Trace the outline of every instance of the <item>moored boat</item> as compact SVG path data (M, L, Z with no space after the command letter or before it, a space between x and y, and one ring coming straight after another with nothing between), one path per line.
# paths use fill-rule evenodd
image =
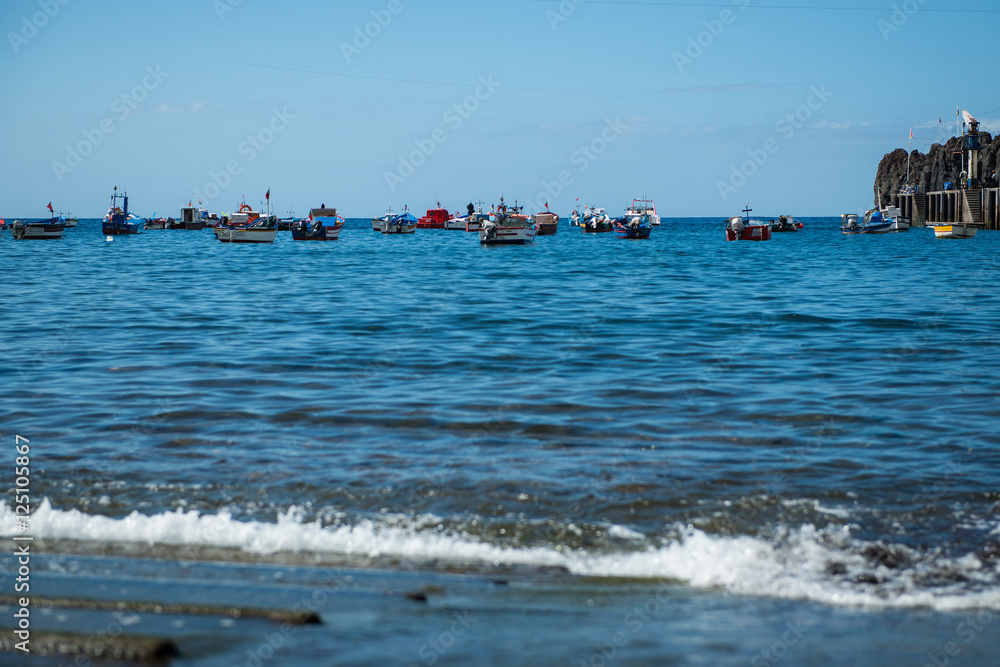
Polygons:
M64 217L60 211L60 216L63 217L66 228L77 227L79 220L76 216L72 216L68 211Z
M951 224L932 225L936 238L951 239L963 239L975 237L978 230L982 228L982 225L974 224L953 223Z
M594 232L603 232L612 231L613 227L611 219L603 207L596 207L589 205L584 208L584 210L582 214L575 210L571 213L570 220L571 225L581 227L581 231L593 233Z
M337 208L326 208L323 203L319 208L310 209L309 217L291 226L292 239L298 241L330 241L338 239L346 220L337 214Z
M483 202L479 202L476 212L472 212L466 217L465 226L465 232L479 233L485 223L491 220L491 213L484 213L482 206ZM472 209L472 204L470 203L468 208Z
M175 222L172 227L173 229L192 230L201 230L205 228L207 224L201 210L190 205L187 207L181 207L181 219Z
M536 227L536 236L555 235L558 230L559 216L549 211L547 202L545 205L546 209L544 212L533 215L533 221Z
M626 214L629 218L647 216L649 226L659 226L661 222L660 218L657 213L653 200L644 198L638 198L633 200L632 204L627 210Z
M745 217L733 217L728 220L726 226L727 241L735 241L739 240L748 241L765 241L771 239L771 226L768 222L750 219L749 214L752 210L748 205L744 210Z
M380 227L381 234L412 234L416 231L418 222L417 218L408 212L408 207L404 206L404 212L401 214L382 221Z
M222 242L229 243L272 243L277 235L277 217L270 212L269 189L266 196L267 202L267 212L263 217L244 202L240 206L237 213L230 219L224 216L220 224L213 229L216 238Z
M641 216L631 216L627 215L622 218L614 220L613 224L615 233L618 238L634 239L650 239L651 228L652 229L649 216L645 214Z
M387 214L379 218L372 218L372 231L381 231L381 227L383 222L389 221L393 218L392 211L391 207L387 209Z
M427 209L426 215L418 220L417 228L422 229L446 229L447 223L453 216L449 213L447 209L441 208L440 202L437 202L437 208L431 209Z
M505 205L503 196L501 197L495 220L484 221L479 231L480 243L484 245L523 245L533 242L537 232L535 226L529 223L527 217L520 213L523 208L516 204L509 207Z
M115 185L109 210L102 223L102 234L109 236L138 234L144 230L145 220L128 211L128 197L126 192L119 196ZM121 206L117 203L121 199Z
M160 217L162 218L149 219L144 222L144 230L162 230L168 228L169 219Z
M797 222L790 216L781 215L777 220L772 220L770 223L772 233L781 233L796 232L803 229L804 225L800 222Z
M11 225L12 237L17 240L52 240L61 238L65 229L65 224L62 217L55 217L49 219L25 222L21 220L15 220Z
M845 234L879 234L906 231L910 228L909 220L903 217L898 207L889 206L878 210L868 210L860 223L857 214L843 214L841 231Z

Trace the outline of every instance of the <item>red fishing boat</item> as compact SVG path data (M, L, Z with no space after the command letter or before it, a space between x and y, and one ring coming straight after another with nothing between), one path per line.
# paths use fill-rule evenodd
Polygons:
M726 227L727 240L730 241L742 240L747 241L765 241L771 239L772 231L770 222L749 219L749 213L753 210L748 207L743 210L745 217L734 217L728 220Z
M441 208L440 202L437 202L437 208L427 210L426 215L418 220L417 229L444 229L448 220L454 217L449 213L447 209Z

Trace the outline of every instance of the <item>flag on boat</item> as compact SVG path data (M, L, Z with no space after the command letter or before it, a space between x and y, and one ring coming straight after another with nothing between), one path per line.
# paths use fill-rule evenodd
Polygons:
M49 201L47 207L50 212L54 212L51 201L50 203Z
M269 200L270 194L270 189L268 189L265 196L266 200L270 201Z

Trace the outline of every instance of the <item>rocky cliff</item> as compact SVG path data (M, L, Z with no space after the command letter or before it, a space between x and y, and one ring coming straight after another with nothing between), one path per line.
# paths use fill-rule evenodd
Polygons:
M910 183L917 186L922 193L944 190L944 182L951 182L958 188L962 168L964 137L953 137L944 144L933 144L926 155L915 150L910 154ZM877 204L879 189L884 194L899 192L906 186L907 152L900 148L884 156L878 166L873 192ZM979 175L982 185L995 187L997 183L991 176L997 170L1000 153L1000 134L995 140L987 132L980 132L981 149L979 165Z

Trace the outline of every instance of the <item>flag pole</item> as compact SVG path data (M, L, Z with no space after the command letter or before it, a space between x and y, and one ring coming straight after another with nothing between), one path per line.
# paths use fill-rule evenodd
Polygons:
M910 169L910 147L911 149L913 135L912 128L910 128L907 155L907 165L905 185L909 187Z

